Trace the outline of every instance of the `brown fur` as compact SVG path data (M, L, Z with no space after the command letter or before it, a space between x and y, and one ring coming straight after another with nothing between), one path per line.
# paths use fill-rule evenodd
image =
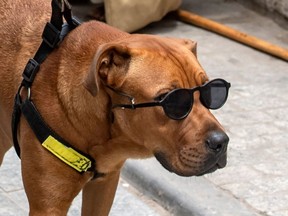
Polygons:
M156 97L174 88L187 88L203 84L208 78L196 58L196 44L188 40L184 40L145 35L130 35L98 22L87 22L72 31L55 51L43 63L32 87L32 99L48 125L72 145L95 158L97 172L106 173L104 177L91 182L92 173L79 174L42 148L26 121L21 117L19 138L21 149L21 158L23 179L30 206L30 215L65 215L73 199L84 187L82 215L107 215L112 204L121 168L127 158L146 158L158 153L165 158L166 168L180 175L189 176L204 173L210 154L204 144L204 140L208 132L214 130L222 130L221 126L209 111L199 102L199 93L194 94L195 99L192 112L186 119L179 121L169 119L164 113L161 107L146 108L134 110L113 109L115 120L111 123L111 103L130 103L126 98L108 89L107 85L133 96L137 103L151 101ZM41 41L41 34L44 26L50 17L50 1L14 0L0 0L0 78L0 162L12 143L10 126L14 96L21 81L21 74L29 58L33 56Z

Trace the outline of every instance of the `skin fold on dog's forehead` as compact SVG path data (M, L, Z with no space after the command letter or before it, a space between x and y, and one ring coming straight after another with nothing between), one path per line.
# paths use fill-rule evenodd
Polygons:
M185 40L169 38L165 38L157 36L150 36L134 35L130 38L129 43L123 43L123 45L127 46L133 54L130 64L126 80L129 80L129 83L142 82L137 86L143 90L141 83L145 83L147 94L151 94L160 91L171 90L177 88L190 88L201 85L207 81L208 77L199 63L196 57L193 49L196 49L196 44L193 46ZM145 65L145 69L143 72L143 65ZM147 83L151 83L151 85L147 85ZM146 87L151 87L150 89Z

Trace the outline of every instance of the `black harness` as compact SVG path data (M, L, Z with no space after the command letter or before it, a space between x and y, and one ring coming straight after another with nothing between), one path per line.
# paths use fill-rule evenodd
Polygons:
M20 148L17 136L18 136L18 130L21 113L23 114L40 143L45 148L65 163L76 170L81 173L88 171L94 172L94 178L103 175L95 171L95 160L88 155L74 148L66 141L48 126L33 103L31 97L31 87L35 77L39 70L41 64L46 58L61 42L68 33L79 25L81 24L76 18L72 16L71 7L66 0L56 1L58 0L52 0L52 14L50 22L46 24L42 36L43 40L34 57L35 58L29 60L22 74L23 79L16 94L14 104L12 119L12 130L14 147L19 157L20 157ZM27 96L23 102L20 94L23 88L27 90ZM63 25L63 17L64 17L66 21Z

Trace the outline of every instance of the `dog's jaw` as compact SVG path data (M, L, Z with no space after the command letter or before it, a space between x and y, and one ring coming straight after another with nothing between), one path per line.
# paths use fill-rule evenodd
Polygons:
M220 155L217 157L214 155L209 154L201 156L197 156L197 153L193 155L189 153L189 157L187 154L180 153L178 157L172 161L172 160L167 157L163 152L158 152L154 154L155 157L163 167L169 171L174 173L180 176L201 176L205 174L211 173L217 170L225 167L227 162L227 153L225 152Z

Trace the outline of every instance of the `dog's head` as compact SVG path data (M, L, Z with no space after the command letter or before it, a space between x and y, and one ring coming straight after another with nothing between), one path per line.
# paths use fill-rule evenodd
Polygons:
M201 175L226 166L226 152L229 139L222 127L201 100L199 89L192 93L193 102L190 111L187 116L177 119L169 117L169 111L159 104L167 94L176 89L189 89L201 86L208 81L208 77L197 60L196 53L196 43L189 40L166 38L161 38L156 36L138 35L132 35L131 37L101 46L95 56L92 68L85 81L85 87L95 96L102 90L107 92L111 101L111 111L114 115L114 121L112 125L112 136L118 145L126 146L119 155L123 153L127 157L144 157L154 155L163 166L170 171L182 176ZM148 103L152 106L134 108L132 104ZM180 94L173 99L177 102L184 95ZM174 112L178 113L177 107Z

